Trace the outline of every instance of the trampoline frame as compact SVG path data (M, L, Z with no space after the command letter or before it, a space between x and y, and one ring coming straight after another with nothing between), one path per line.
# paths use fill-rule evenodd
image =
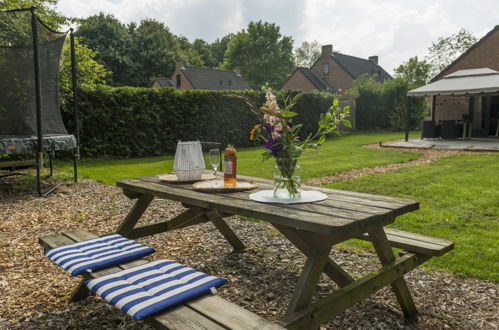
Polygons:
M10 12L31 11L31 25L33 41L33 54L34 62L35 84L36 110L37 136L35 165L36 171L36 179L37 191L39 196L45 196L55 189L58 185L49 189L50 190L42 194L41 181L41 168L43 156L43 140L44 138L42 124L42 109L41 86L40 66L39 45L39 39L37 21L51 31L56 32L44 24L36 15L36 6L28 8L8 10L2 12ZM75 124L75 131L76 147L74 149L73 159L74 183L78 182L78 163L80 156L79 116L78 115L77 88L77 75L74 36L74 32L72 27L70 33L71 68L72 76L73 108L73 112ZM48 150L50 171L50 176L52 176L53 170L52 166L53 150Z

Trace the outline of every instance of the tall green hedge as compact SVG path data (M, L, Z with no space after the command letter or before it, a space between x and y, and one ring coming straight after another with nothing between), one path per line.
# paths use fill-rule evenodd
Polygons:
M354 87L353 92L356 97L356 129L377 129L404 130L406 125L406 111L408 103L410 108L409 124L411 129L419 128L424 112L427 106L425 100L421 98L413 98L407 99L407 91L418 86L411 86L405 79L399 79L387 80L382 83L376 82L372 76L362 76L354 82Z
M197 90L181 91L170 88L157 89L147 88L119 87L99 86L95 89L79 91L79 105L81 125L80 136L83 155L106 155L126 157L172 154L179 140L186 141L190 140L215 141L225 144L231 143L237 146L247 146L252 144L249 140L249 133L256 120L246 104L240 99L236 98L234 94L244 94L254 99L257 104L263 104L264 96L262 92L250 91L205 91ZM332 102L332 94L306 93L294 108L299 114L297 121L304 124L303 130L304 134L316 128L320 113L325 112ZM63 112L67 127L72 132L74 126L71 109L67 107Z

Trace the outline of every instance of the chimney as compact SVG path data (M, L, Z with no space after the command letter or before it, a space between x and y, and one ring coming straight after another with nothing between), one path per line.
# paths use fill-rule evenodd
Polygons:
M372 56L368 57L369 60L376 64L378 64L378 56L376 55L377 56Z
M329 55L333 52L333 46L331 45L323 45L322 48L321 56L322 54L322 56Z

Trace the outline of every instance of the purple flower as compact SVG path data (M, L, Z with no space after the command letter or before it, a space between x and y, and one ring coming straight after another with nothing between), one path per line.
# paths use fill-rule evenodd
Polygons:
M271 138L270 139L266 141L264 145L265 147L265 148L269 149L274 157L278 157L281 150L282 150L282 146L275 140Z

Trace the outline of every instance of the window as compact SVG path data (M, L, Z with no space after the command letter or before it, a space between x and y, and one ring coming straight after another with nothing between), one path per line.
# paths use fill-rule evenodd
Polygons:
M178 74L176 76L176 87L179 88L181 87L181 76L182 75Z
M220 80L220 86L222 86L223 82L224 81Z
M329 75L329 63L323 63L323 75L325 76Z
M230 79L228 83L229 87L231 86L231 81Z

